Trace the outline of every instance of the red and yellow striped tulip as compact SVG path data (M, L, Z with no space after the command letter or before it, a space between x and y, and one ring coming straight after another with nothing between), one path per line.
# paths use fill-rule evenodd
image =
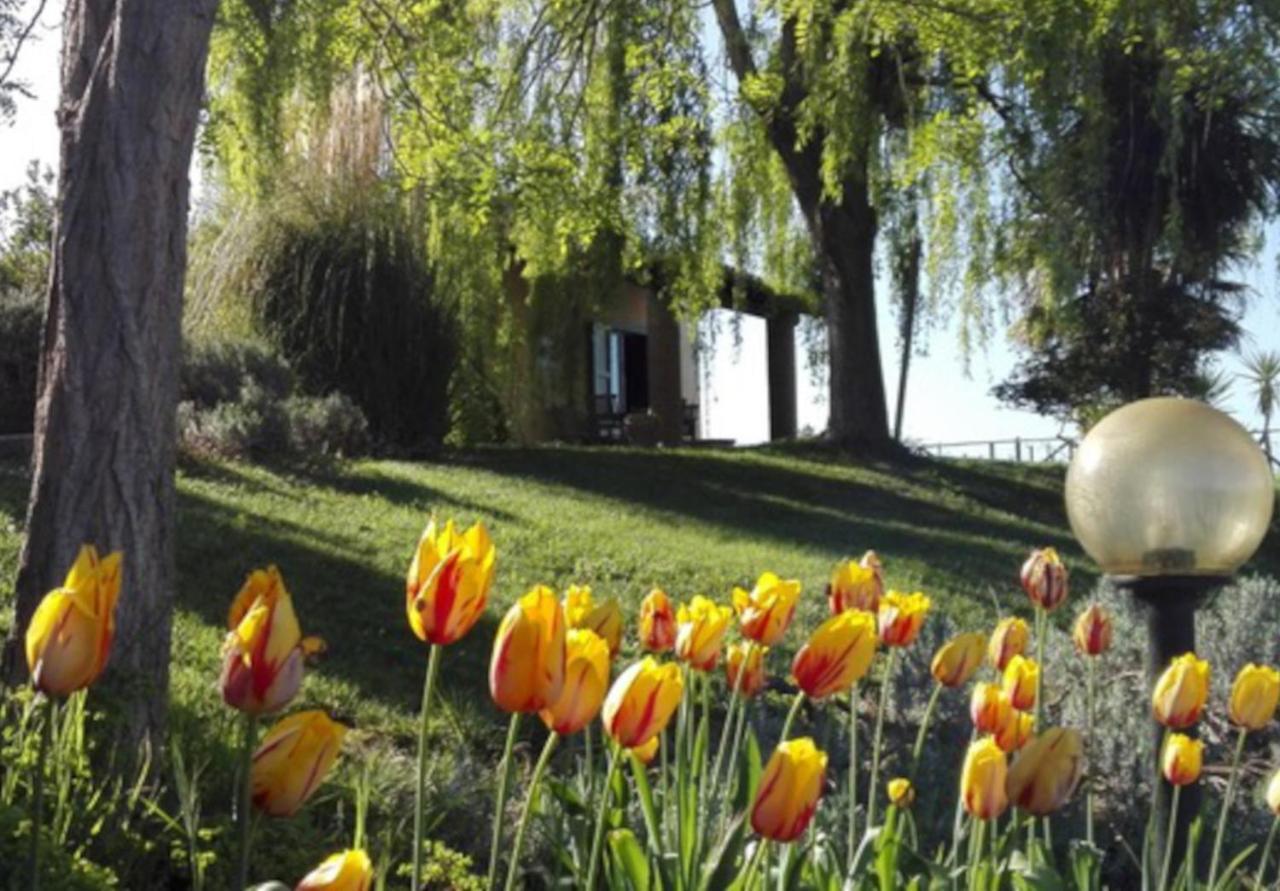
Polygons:
M833 570L826 591L830 611L832 615L851 609L858 609L875 614L878 609L880 599L883 593L882 573L878 558L873 551L868 551L859 563L849 560L842 561Z
M1008 617L997 623L990 639L988 647L988 658L993 667L1002 673L1010 660L1015 656L1025 654L1029 641L1030 633L1028 625L1023 619L1016 617Z
M570 586L565 593L563 606L568 628L585 628L594 632L607 643L611 657L615 657L620 649L624 622L622 611L616 599L611 598L598 604L593 599L591 588L587 586Z
M740 588L734 588L732 600L740 619L742 636L765 646L773 646L781 639L793 617L801 588L800 582L796 580L784 580L771 572L764 572L750 592Z
M995 733L1009 721L1009 714L1013 709L1008 699L996 683L979 683L974 687L970 702L970 716L976 731L980 733Z
M1180 786L1192 784L1199 778L1202 768L1204 743L1180 733L1172 733L1166 737L1161 756L1161 765L1164 778L1172 785Z
M363 850L353 849L331 855L316 868L306 875L296 887L295 891L370 891L374 877L374 869L369 857Z
M332 720L322 711L315 710L296 713L280 720L269 730L253 755L250 778L253 805L268 816L285 817L294 815L316 790L335 761L347 730L345 726Z
M678 611L676 654L677 658L688 663L692 668L702 671L710 671L714 669L719 659L722 643L733 614L731 607L718 605L706 597L695 595L689 605L681 604Z
M536 712L549 707L559 699L564 681L566 662L566 627L562 608L554 592L545 586L538 586L522 596L506 613L497 632L490 662L489 681L491 696L499 708L508 712Z
M664 729L678 706L683 692L683 682L679 667L673 663L660 663L651 657L646 657L632 665L617 678L606 697L603 709L603 720L606 731L620 746L630 749L641 747Z
M1099 656L1110 647L1112 632L1112 618L1099 604L1091 604L1078 617L1073 626L1073 640L1077 651L1083 655L1092 656Z
M1234 680L1229 703L1230 720L1242 728L1255 731L1264 728L1274 717L1280 697L1280 672L1269 666L1262 666L1250 663L1241 669Z
M600 711L608 686L610 654L607 643L594 632L584 628L568 630L566 641L566 664L564 680L559 697L547 708L539 713L547 728L562 736L576 733L592 721Z
M921 592L906 594L895 591L888 591L881 600L878 611L879 634L881 643L893 647L906 647L915 641L931 606L931 600Z
M768 649L750 642L738 642L728 646L725 663L727 683L730 691L737 690L738 694L746 698L752 698L764 688L766 680L763 658ZM744 671L740 680L739 671ZM745 670L742 668L745 659Z
M993 734L993 738L1002 751L1010 754L1024 747L1031 738L1034 727L1034 719L1031 714L1014 709L1010 709L1006 715L1004 723L999 726Z
M116 551L100 559L94 545L83 545L62 585L46 594L33 614L25 634L25 653L34 688L50 697L62 697L91 685L101 674L107 664L115 629L114 613L121 585L122 555Z
M963 633L951 639L938 650L931 663L931 672L937 683L950 688L956 688L967 682L981 665L985 655L987 639L983 633Z
M662 738L662 734L660 733L651 737L646 743L628 750L644 765L650 765L657 755Z
M1068 728L1053 728L1039 735L1021 750L1009 770L1007 782L1008 795L1014 805L1035 816L1047 816L1062 807L1069 799L1077 786L1083 770L1083 743L1079 732Z
M1153 711L1157 721L1170 729L1184 729L1195 723L1201 715L1209 694L1210 666L1208 662L1197 657L1192 653L1186 653L1173 659L1157 681L1152 696Z
M223 699L230 706L248 714L263 714L278 711L291 701L301 686L305 654L324 646L315 638L303 639L291 598L277 568L272 566L265 570L256 570L250 573L227 614L229 631L223 646L223 663L220 684Z
M890 802L895 806L901 809L906 809L911 807L915 800L916 794L914 786L908 778L898 777L888 782L887 791Z
M675 646L677 629L675 611L666 593L660 589L654 588L644 599L641 604L639 622L639 634L642 647L647 651L661 654L670 651Z
M1014 709L1027 710L1035 706L1037 680L1039 675L1039 666L1034 660L1023 656L1015 656L1009 661L1002 675L1002 689Z
M477 522L463 533L458 533L453 520L447 521L443 530L438 530L434 517L421 536L406 576L406 613L411 629L420 640L436 645L449 645L467 634L485 610L495 571L496 550L483 524Z
M827 755L816 748L812 739L805 737L785 741L778 745L765 767L751 810L751 824L754 831L765 838L785 843L795 840L805 831L813 815L822 792L827 762Z
M1068 571L1055 549L1046 547L1032 552L1021 567L1020 580L1024 590L1033 603L1048 611L1052 611L1064 601L1068 594Z
M997 818L1008 808L1006 755L991 738L987 737L971 743L967 751L963 766L961 781L961 797L965 810L976 819L987 820Z
M875 654L877 641L876 623L871 614L860 610L847 610L827 619L815 630L793 659L792 674L798 686L812 699L818 699L847 690L867 674Z

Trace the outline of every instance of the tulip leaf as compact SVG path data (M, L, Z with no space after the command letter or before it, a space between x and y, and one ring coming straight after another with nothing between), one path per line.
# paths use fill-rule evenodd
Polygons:
M616 872L625 882L625 886L632 891L650 891L650 871L648 859L645 852L633 833L628 829L620 829L610 833L608 837L609 848Z
M590 811L586 804L576 791L567 782L548 776L543 781L557 801L568 811L575 815L584 816L589 815Z
M1256 845L1249 845L1227 864L1220 877L1211 891L1218 891L1222 889L1234 888L1239 886L1239 882L1233 881L1234 874L1240 870L1256 848Z
M738 763L738 781L733 803L735 811L745 810L753 801L763 769L760 748L753 730L747 729L743 754Z
M662 855L662 840L661 825L658 821L652 789L647 776L645 765L633 753L629 757L634 781L639 798L648 837L649 847L656 858L661 859Z
M1095 846L1083 840L1073 840L1070 845L1069 859L1075 891L1098 891L1100 886L1102 852Z
M900 810L892 804L886 811L884 824L881 828L875 844L877 854L875 867L881 891L891 891L898 887L898 859L900 844L898 835Z
M780 866L777 887L786 891L791 891L799 887L799 883L803 873L803 865L808 861L814 845L810 843L801 848L794 844L786 846L786 853Z
M701 891L713 891L730 887L737 870L737 865L741 855L745 839L745 813L740 812L730 822L725 833L704 862L697 888Z

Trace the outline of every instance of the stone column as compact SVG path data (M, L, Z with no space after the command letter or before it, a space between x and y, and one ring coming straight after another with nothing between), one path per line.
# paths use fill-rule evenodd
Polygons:
M682 415L679 328L677 320L666 303L651 291L647 300L647 358L650 408L658 420L658 440L668 444L679 444L682 438Z

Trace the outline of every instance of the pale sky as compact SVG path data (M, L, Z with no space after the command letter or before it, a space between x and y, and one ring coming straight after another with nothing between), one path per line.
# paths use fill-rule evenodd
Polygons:
M1000 330L972 356L967 375L954 328L940 328L930 333L927 356L913 357L908 382L905 434L908 439L923 443L1056 435L1056 421L1001 406L988 391L1008 374L1017 358ZM704 321L704 328L718 327L715 351L707 358L709 368L702 391L703 435L747 444L765 440L768 431L763 320L743 317L736 340L726 313L718 312ZM0 190L21 184L29 160L39 159L57 168L58 139L54 116L57 97L60 4L51 3L37 41L28 44L18 64L19 77L28 82L36 98L19 102L17 118L9 128L0 127ZM1280 230L1273 224L1258 262L1241 277L1259 291L1244 320L1246 350L1280 350L1280 286L1277 282L1277 255L1280 251ZM815 387L804 361L805 347L798 343L799 426L822 430L826 421L826 389ZM891 416L898 378L894 320L886 287L878 288L878 305L883 369ZM1251 430L1261 424L1244 383L1237 382L1224 406ZM1236 373L1240 367L1238 357L1227 355L1220 358L1225 370Z

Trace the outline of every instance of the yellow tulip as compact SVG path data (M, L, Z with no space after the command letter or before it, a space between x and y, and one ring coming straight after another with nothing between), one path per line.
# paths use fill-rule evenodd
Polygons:
M370 891L374 878L374 870L369 857L363 850L352 849L331 855L301 880L294 891Z
M559 699L564 681L566 662L566 631L563 610L553 591L543 585L526 592L506 613L497 632L490 662L489 681L491 696L500 709L509 712L536 712L548 707Z
M576 733L592 721L600 711L608 685L609 669L609 651L607 643L590 629L581 628L568 631L566 639L566 664L564 680L559 697L547 708L539 712L544 724L551 730L561 735Z
M316 638L303 639L291 597L277 568L272 566L265 570L256 570L250 573L229 610L228 621L229 632L224 643L220 687L224 701L232 707L250 714L263 714L278 711L291 701L300 688L305 654L321 646Z
M608 646L611 657L615 657L620 649L623 629L623 617L621 609L616 599L610 599L598 604L594 602L590 586L570 586L565 595L563 606L567 624L570 629L584 628L592 631L605 641Z
M630 751L642 764L647 765L651 764L658 752L662 736L660 733L650 738L647 742L639 746L630 749Z
M901 809L911 808L916 796L915 789L910 780L906 778L901 777L890 780L887 789L889 800L895 806Z
M1003 693L998 685L991 683L979 683L974 687L970 702L970 716L977 733L995 733L1009 721L1009 713L1013 711L1007 696Z
M603 710L603 720L606 731L622 747L632 749L641 747L664 729L675 711L682 697L683 683L679 667L673 663L660 663L651 657L646 657L632 665L616 679L605 700Z
M906 647L915 641L931 605L930 598L919 592L905 594L890 590L881 600L878 611L879 637L883 644L894 647Z
M951 688L959 687L968 681L983 661L987 644L986 635L979 633L964 633L952 638L937 651L931 663L931 673L938 683Z
M330 719L323 711L305 711L283 718L269 730L253 755L250 777L253 806L270 816L285 817L294 815L316 790L337 758L347 727Z
M733 592L733 605L740 618L742 635L764 646L773 646L784 634L793 616L801 588L800 582L796 580L783 580L771 572L764 572L750 592L736 587Z
M1210 668L1209 663L1196 657L1194 653L1186 653L1173 659L1157 681L1152 696L1153 710L1157 721L1171 729L1183 729L1192 725L1198 720L1207 700L1209 692Z
M482 523L476 523L464 533L458 532L453 521L449 520L441 532L433 518L420 538L406 576L406 613L411 628L417 637L431 644L444 645L454 643L468 633L485 610L495 571L496 550Z
M1199 778L1202 768L1204 743L1199 740L1191 738L1181 733L1171 733L1166 738L1162 752L1161 763L1163 775L1170 784L1177 786L1192 784Z
M1009 661L1015 656L1024 654L1028 645L1030 633L1028 625L1023 619L1016 617L1009 617L1000 621L993 632L988 647L988 658L997 671L1003 672Z
M877 641L875 620L870 613L859 610L847 610L827 619L815 630L793 659L792 674L797 684L811 699L820 699L835 693L846 691L866 674L875 655Z
M1032 552L1022 566L1020 578L1023 587L1031 601L1047 611L1052 611L1064 601L1068 594L1068 571L1054 548L1043 548Z
M688 605L680 604L677 617L676 657L698 670L707 671L714 669L718 661L723 640L733 614L731 608L716 604L708 598L697 594Z
M826 591L830 611L832 615L851 609L857 609L876 614L883 592L882 571L879 560L874 551L868 551L859 562L848 560L842 561L833 569Z
M1014 805L1035 816L1047 816L1062 807L1074 792L1083 771L1083 743L1080 734L1073 729L1055 728L1042 733L1024 747L1009 769L1007 784L1008 795Z
M994 731L993 738L1002 751L1009 753L1019 750L1030 740L1034 726L1034 719L1032 715L1015 709L1010 709L1005 715L1005 721Z
M1230 719L1237 725L1248 730L1259 730L1266 726L1274 717L1280 697L1280 673L1269 666L1262 666L1250 663L1244 666L1235 678L1231 692L1229 706Z
M1277 770L1272 776L1268 784L1265 794L1265 800L1271 812L1280 818L1280 770Z
M791 842L805 831L813 815L822 792L827 762L827 755L816 748L812 739L805 737L785 741L779 744L770 758L761 777L757 793L751 809L751 824L754 831L765 838L781 842Z
M673 649L676 639L676 615L670 600L665 592L655 587L644 599L641 604L639 623L639 633L641 644L645 650L657 653L664 653Z
M121 585L122 555L117 551L100 560L95 546L83 545L62 586L47 593L33 614L25 634L25 650L29 672L35 688L49 697L61 697L87 687L99 677L107 664L115 629L114 613Z
M961 797L966 811L975 818L984 820L993 819L1000 816L1008 807L1007 786L1007 762L1005 754L990 737L975 741L969 745L964 762L961 780Z
M1014 709L1027 710L1035 707L1036 688L1039 671L1039 666L1034 660L1023 656L1014 656L1007 665L1002 675L1002 689Z
M754 697L764 688L766 680L763 658L768 649L750 642L738 642L728 646L725 663L727 682L730 691L737 690L738 694L746 698ZM738 677L745 661L745 669L740 681Z
M1097 656L1106 651L1110 646L1112 634L1112 620L1109 614L1097 604L1092 604L1080 614L1073 626L1073 638L1076 648L1082 655Z

